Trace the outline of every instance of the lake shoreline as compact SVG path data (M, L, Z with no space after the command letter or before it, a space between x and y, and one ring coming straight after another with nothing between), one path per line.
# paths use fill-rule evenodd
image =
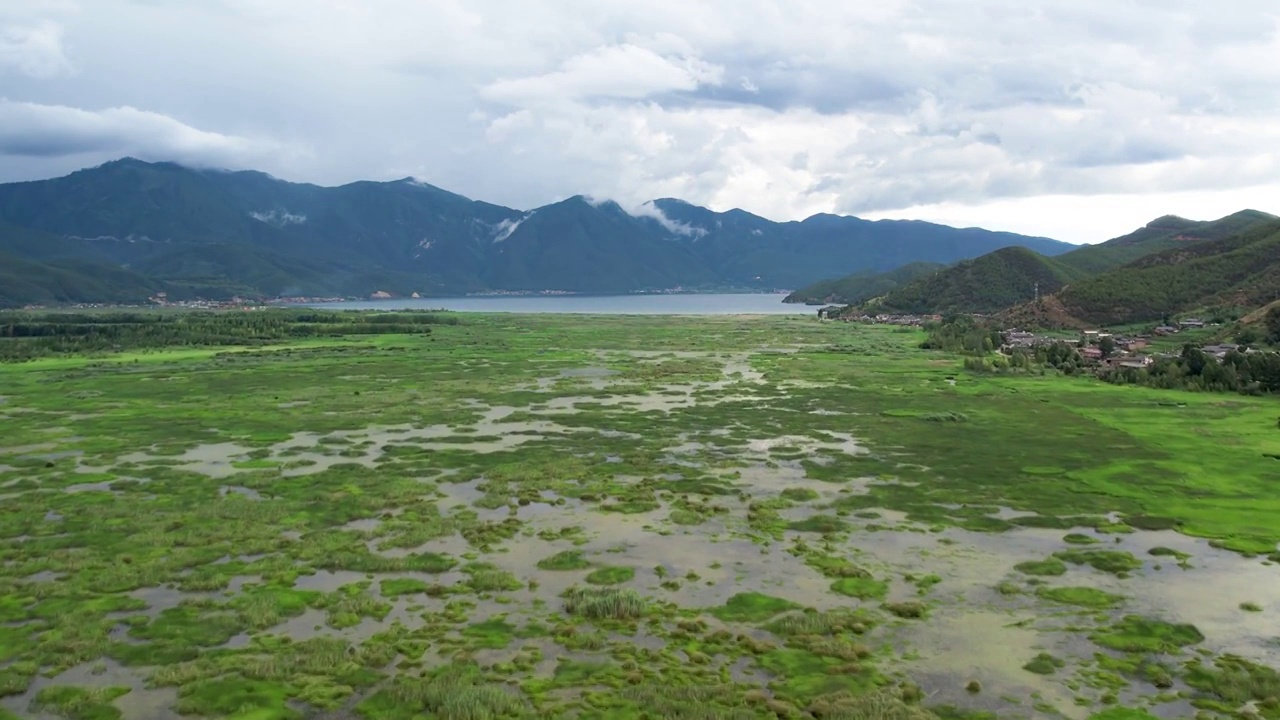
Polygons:
M808 307L782 303L783 293L650 293L621 295L499 295L423 298L400 298L354 301L287 304L292 306L356 310L428 310L528 314L676 315L695 316L722 315L809 315Z

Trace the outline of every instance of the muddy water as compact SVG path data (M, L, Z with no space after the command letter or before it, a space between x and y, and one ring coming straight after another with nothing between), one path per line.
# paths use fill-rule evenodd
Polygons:
M182 717L172 709L177 700L177 691L173 688L147 688L145 682L145 670L127 668L110 659L99 662L79 665L59 674L52 678L36 675L24 694L0 699L0 706L13 712L19 717L34 720L56 720L59 716L36 711L31 705L41 689L51 686L71 686L91 688L116 686L129 688L130 692L114 700L113 704L120 709L123 717L151 720L178 720Z

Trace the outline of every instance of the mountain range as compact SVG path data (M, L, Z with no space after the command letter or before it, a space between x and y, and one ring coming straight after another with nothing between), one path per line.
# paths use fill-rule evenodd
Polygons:
M387 182L360 181L332 188L288 182L260 172L211 170L125 158L49 180L0 184L0 304L138 301L163 290L173 299L197 298L368 295L376 291L433 296L492 291L525 292L554 291L606 294L682 288L688 290L769 290L799 286L838 273L887 271L916 262L948 264L1014 245L1053 257L1076 247L1045 238L911 221L868 221L854 217L819 214L801 221L774 222L741 210L717 212L676 199L657 199L629 213L616 203L577 196L526 212L470 199L410 178Z
M1007 323L1030 326L1090 326L1152 321L1185 312L1217 308L1247 311L1280 299L1280 218L1254 210L1244 210L1214 221L1201 222L1166 215L1127 235L1051 257L1024 247L1010 246L938 269L917 268L911 277L903 277L906 267L892 273L852 275L842 279L816 283L793 293L787 300L847 303L863 311L898 313L999 313Z

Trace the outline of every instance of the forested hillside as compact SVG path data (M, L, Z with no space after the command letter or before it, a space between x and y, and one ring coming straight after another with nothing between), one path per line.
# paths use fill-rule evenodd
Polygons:
M783 301L789 303L820 303L861 304L922 277L938 272L947 266L938 263L914 262L886 272L861 272L837 279L820 281L789 294Z
M1160 319L1168 315L1210 306L1229 306L1252 309L1280 299L1280 221L1272 219L1226 239L1197 243L1147 256L1127 265L1075 283L1057 295L1065 313L1090 323L1109 324Z
M976 259L960 263L902 286L867 304L868 309L889 312L924 313L973 312L982 313L993 312L1034 298L1037 291L1043 294L1053 292L1080 275L1079 271L1068 268L1049 258L1024 248L1011 247L999 250Z

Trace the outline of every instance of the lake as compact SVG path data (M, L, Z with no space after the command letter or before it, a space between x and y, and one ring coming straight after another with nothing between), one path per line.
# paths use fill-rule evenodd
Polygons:
M783 294L646 294L641 295L587 296L580 295L550 296L501 296L405 299L325 303L312 306L334 309L422 310L439 309L462 312L513 313L553 313L659 315L793 314L813 314L815 310L802 304L783 304Z

